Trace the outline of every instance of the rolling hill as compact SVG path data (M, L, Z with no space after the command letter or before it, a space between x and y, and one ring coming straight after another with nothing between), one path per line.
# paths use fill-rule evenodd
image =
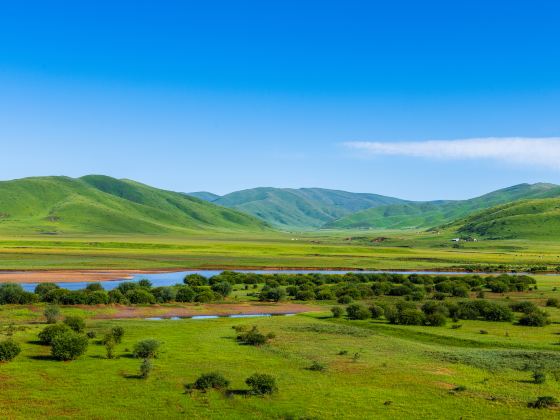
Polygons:
M185 196L186 195L198 198L205 201L211 202L215 201L220 198L220 196L216 194L210 192L204 191L199 191L197 192L185 193Z
M215 204L241 211L257 217L273 226L284 229L315 229L339 218L367 208L391 204L406 203L404 200L375 194L358 193L316 188L291 189L287 188L267 188L263 187L234 192L221 197L212 202Z
M479 237L487 239L557 239L560 235L560 198L549 198L545 199L524 200L493 207L474 214L443 227L443 230L452 231L462 236Z
M441 225L467 216L472 213L501 204L513 202L524 199L555 197L560 197L560 187L554 184L539 183L535 184L522 184L499 190L469 200L418 202L407 202L372 208L346 216L325 225L324 228L337 229L392 229L415 228L426 228Z
M91 175L76 179L67 177L39 177L0 182L0 232L6 232L22 234L37 233L52 234L59 233L134 233L141 234L184 233L201 230L219 230L249 231L264 230L268 228L265 223L251 216L237 211L214 205L205 201L178 193L155 188L129 180L118 180L107 176Z

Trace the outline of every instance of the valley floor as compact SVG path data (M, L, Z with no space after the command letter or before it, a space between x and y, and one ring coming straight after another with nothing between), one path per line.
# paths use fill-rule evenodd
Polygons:
M449 238L428 232L389 232L364 231L360 232L328 232L293 234L289 233L269 233L256 235L211 234L185 237L167 236L104 236L90 237L60 236L55 239L36 236L24 237L0 237L0 270L21 271L46 270L80 270L80 276L90 276L85 270L96 270L95 279L100 280L112 275L111 270L146 270L215 269L284 269L370 269L401 270L429 269L442 270L460 270L473 266L503 266L510 269L522 270L545 266L549 271L560 267L560 244L552 241L525 241L519 240L466 242L455 244ZM65 273L60 273L60 281L64 281Z

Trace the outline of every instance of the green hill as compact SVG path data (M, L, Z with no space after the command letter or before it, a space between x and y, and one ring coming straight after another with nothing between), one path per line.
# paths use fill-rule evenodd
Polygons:
M248 215L175 192L166 191L128 180L119 180L105 176L92 175L77 179L66 177L39 177L0 182L0 231L20 234L35 233L129 233L151 234L191 232L195 230L242 230L246 231L267 229L266 224Z
M186 195L198 198L205 201L211 202L215 201L220 198L220 196L216 194L210 192L204 191L199 191L197 192L185 193L185 196Z
M482 211L443 227L443 230L453 231L462 236L477 237L489 239L556 239L560 237L560 198L550 198L548 199L524 200L494 207Z
M309 229L318 228L329 222L344 216L367 208L396 203L404 203L404 200L374 194L356 193L316 188L291 189L287 188L267 188L263 187L234 192L219 198L212 203L238 210L255 216L274 226L286 229Z
M560 197L560 187L556 185L543 183L535 184L522 184L492 192L472 199L452 201L408 202L372 208L346 216L325 225L324 228L341 229L386 229L425 228L441 225L466 216L477 211L501 204L513 202L524 199L537 198Z

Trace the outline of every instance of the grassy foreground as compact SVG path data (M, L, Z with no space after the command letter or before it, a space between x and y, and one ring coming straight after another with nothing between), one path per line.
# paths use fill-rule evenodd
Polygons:
M88 320L88 328L101 334L113 325L122 325L126 331L123 343L117 347L118 359L106 360L104 347L92 340L86 355L73 362L57 362L49 358L49 347L37 344L36 338L43 325L21 322L13 338L22 345L23 351L13 362L0 365L0 415L4 418L238 418L489 418L542 418L543 414L554 416L558 411L530 409L526 407L528 401L543 395L559 395L560 384L551 378L542 386L531 383L530 373L518 370L521 361L537 357L558 363L556 326L530 328L486 322L464 321L462 329L394 326L378 321L334 321L319 314L261 319L236 319L161 321L135 320ZM217 391L189 395L184 393L183 385L192 382L203 372L218 371L231 380L233 389L246 390L244 379L255 372L272 374L277 378L279 393L268 397L235 395L227 396ZM156 338L163 343L161 356L156 360L153 374L147 379L137 379L139 362L128 353L136 341L149 337ZM274 332L277 337L261 348L237 344L232 325L257 325L263 332ZM307 370L314 360L327 366L323 373ZM18 320L18 309L4 307L4 320L7 311L14 320ZM489 335L478 334L480 327L489 330ZM459 386L467 387L461 391L453 391Z
M411 270L416 269L458 269L473 265L503 265L522 270L534 266L547 266L549 270L560 266L560 245L553 241L525 241L521 240L464 242L458 245L451 242L451 236L430 232L374 231L348 232L329 231L316 233L291 233L269 232L258 234L201 234L185 236L122 235L116 236L48 236L0 237L0 270L75 269L156 269L223 268L338 268Z

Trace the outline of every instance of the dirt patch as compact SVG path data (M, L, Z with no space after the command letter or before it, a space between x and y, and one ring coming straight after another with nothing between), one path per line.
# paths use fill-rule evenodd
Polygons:
M455 385L450 383L438 381L438 382L433 383L437 386L436 387L444 389L450 390L455 388Z
M194 304L177 307L155 305L147 307L124 306L116 305L115 312L109 314L105 313L95 315L94 318L99 319L132 318L163 317L161 318L178 317L188 317L200 315L219 315L217 316L259 314L263 313L270 314L279 314L308 312L324 310L324 307L315 305L293 304L289 303L273 304L246 303L225 304L204 304L198 305Z
M54 282L58 283L71 282L92 282L113 280L130 279L136 274L160 273L165 271L124 270L56 270L50 271L16 271L10 272L6 271L0 272L0 283L33 283Z

